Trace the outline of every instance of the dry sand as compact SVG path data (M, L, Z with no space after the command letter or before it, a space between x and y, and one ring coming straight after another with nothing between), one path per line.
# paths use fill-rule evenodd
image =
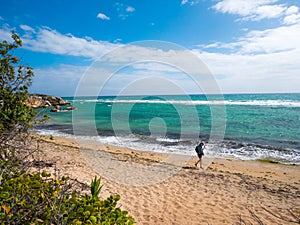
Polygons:
M210 160L204 157L205 169L195 168L194 164L197 158L193 157L183 166L177 163L167 155L138 151L110 146L98 146L93 143L78 144L75 139L56 137L52 141L48 136L43 136L38 147L43 151L42 160L49 163L54 163L62 175L67 175L82 182L89 184L94 176L101 176L104 186L101 194L103 198L116 193L122 195L118 206L127 211L135 218L136 224L177 224L181 225L206 224L299 224L300 216L300 166L285 165L254 161L243 161L224 159L218 159ZM46 168L53 171L54 166Z

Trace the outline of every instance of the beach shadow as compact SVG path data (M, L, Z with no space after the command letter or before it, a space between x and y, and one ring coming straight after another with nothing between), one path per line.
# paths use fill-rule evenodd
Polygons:
M199 168L194 166L185 166L181 168L186 169L190 169L195 170L199 170Z

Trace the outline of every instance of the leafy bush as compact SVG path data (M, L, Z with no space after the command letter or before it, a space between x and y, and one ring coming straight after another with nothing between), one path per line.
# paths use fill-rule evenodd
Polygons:
M0 129L0 144L13 138L18 134L25 131L30 127L35 115L35 111L24 104L25 101L28 97L28 89L31 84L34 74L32 68L28 66L19 65L19 60L17 57L10 53L11 52L21 46L22 46L22 42L20 38L16 33L12 33L12 39L15 41L12 43L8 43L7 41L3 41L0 45L0 54L1 58L0 63Z
M50 174L45 172L39 173L30 173L16 169L2 174L0 184L0 218L1 224L55 224L103 224L107 225L114 224L134 224L133 218L129 216L127 211L123 211L117 207L117 203L120 199L120 195L112 195L104 200L100 200L99 196L101 188L100 185L100 179L93 179L91 186L91 194L87 194L81 195L77 192L71 190L72 186L67 178L57 179L50 178Z
M44 181L43 178L47 177L48 173L37 173L33 174L23 171L19 171L16 167L14 169L3 174L2 177L0 191L0 204L1 208L0 215L0 221L4 224L31 224L32 222L37 223L42 222L41 217L44 217L51 212L51 205L56 199L61 190L61 183L53 180L48 181Z
M79 198L73 195L71 199L68 201L71 211L71 212L68 216L68 220L75 224L103 224L107 225L112 224L133 224L134 221L132 217L128 216L128 212L116 207L120 197L119 195L112 195L105 200L100 200L98 195L99 195L101 189L100 184L100 179L95 178L92 182L91 187L91 195L84 195Z

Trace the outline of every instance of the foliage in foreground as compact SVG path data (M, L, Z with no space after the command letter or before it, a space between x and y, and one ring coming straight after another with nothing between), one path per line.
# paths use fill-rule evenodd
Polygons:
M19 63L19 59L11 53L17 48L22 46L22 41L18 35L12 32L13 43L9 43L5 40L0 43L0 115L0 142L2 143L9 140L22 132L27 131L33 121L36 114L34 110L28 107L24 103L28 96L28 88L30 87L34 74L32 68L28 66L20 65Z
M92 181L90 194L83 194L79 191L75 191L77 186L68 179L52 177L46 172L37 172L33 173L28 170L32 165L29 158L34 159L34 154L35 150L26 146L28 128L32 125L36 114L34 110L23 104L28 97L28 92L34 73L30 67L19 65L19 59L11 53L13 51L22 45L22 41L17 34L12 33L13 44L6 41L0 42L0 155L0 224L22 224L26 225L39 224L103 224L107 225L114 224L133 224L133 218L116 206L120 198L120 195L111 196L104 200L100 200L99 196L101 188L99 178Z
M1 224L22 224L26 225L37 224L90 224L133 224L133 218L129 216L127 211L124 211L117 207L117 203L120 199L120 195L112 195L103 201L99 197L101 188L100 183L100 179L94 179L91 184L91 194L81 194L75 191L71 191L72 187L70 180L64 177L57 179L50 178L50 174L44 172L31 173L24 171L20 171L15 167L11 170L2 170L0 185L0 218ZM1 167L7 163L2 163Z

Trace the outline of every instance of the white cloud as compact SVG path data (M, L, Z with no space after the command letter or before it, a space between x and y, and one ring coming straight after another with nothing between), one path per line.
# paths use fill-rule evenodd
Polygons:
M300 44L299 40L300 34L300 23L287 26L281 26L276 28L263 30L261 31L257 30L249 31L244 37L240 37L236 42L224 43L217 42L201 47L202 51L198 49L194 52L205 61L214 74L220 75L219 83L224 92L299 92L300 80L299 72L300 68L299 59L300 61ZM221 53L219 48L230 49L232 53ZM210 48L210 52L205 51Z
M203 93L218 93L219 91L217 84L205 66L198 57L187 49L181 48L171 43L151 41L139 42L134 45L126 45L112 51L97 61L90 70L90 72L86 72L87 76L82 84L84 91L78 94L83 95L91 94L96 94L100 83L110 80L109 76L116 73L126 67L131 66L132 70L127 71L128 76L118 79L118 81L125 79L129 82L137 80L144 77L150 77L156 75L166 80L177 82L180 87L190 93L194 93L203 91ZM153 89L152 92L163 91L165 90L156 90L156 86L148 86ZM179 79L183 75L186 79ZM87 91L85 87L91 87ZM195 92L195 87L199 88ZM187 82L186 78L190 78ZM137 75L138 79L135 79Z
M215 5L212 7L216 10L223 13L236 14L243 16L247 16L254 13L255 12L257 7L271 3L276 2L276 0L254 0L250 1L244 0L224 0L219 2Z
M23 43L23 48L33 51L39 52L43 52L55 54L75 56L81 56L90 58L95 59L99 57L120 45L107 42L103 41L97 41L89 37L80 38L76 37L71 34L62 34L57 31L47 27L43 27L34 29L26 25L21 25L23 30L26 32L21 36ZM0 31L0 38L8 40L7 37L12 36L10 32L11 28L4 26Z
M214 9L219 12L233 14L238 15L242 17L242 20L252 20L256 21L264 19L278 18L283 15L287 8L285 5L281 4L272 4L277 2L277 0L250 0L252 1L246 0L223 0L214 5L213 8Z
M73 96L79 81L82 76L84 72L87 68L82 66L78 66L62 64L54 67L40 68L35 68L34 71L35 75L33 79L33 83L30 89L30 93L41 93L53 95L57 95L66 97L69 96Z
M20 27L22 30L27 31L34 32L34 29L31 27L27 25L20 25Z
M134 12L135 10L135 8L131 6L128 6L126 9L127 12Z
M136 9L132 6L129 6L119 2L116 2L114 5L116 9L116 10L118 13L118 17L123 20L127 19L135 10Z
M167 65L163 63L153 62L144 62L142 63L135 64L131 67L134 69L138 70L142 70L151 71L151 75L154 71L158 71L162 73L165 72L178 72L178 69L175 68L170 65Z
M299 8L298 7L293 5L294 6L290 6L286 11L286 15L288 15L295 14L299 12Z
M196 55L206 63L216 78L223 91L227 93L237 92L299 92L300 78L299 74L300 68L300 45L298 38L300 35L300 25L285 26L261 31L251 31L244 37L240 38L237 42L227 43L218 43L209 47L230 48L232 49L231 53L219 53L219 51L212 52L202 51L198 49L192 50ZM118 65L118 69L125 65L131 65L130 62L140 62L140 64L132 66L133 68L148 75L159 74L163 77L170 78L172 73L176 71L182 71L192 75L201 74L201 88L205 87L209 88L203 93L213 93L218 90L208 86L212 84L208 77L203 76L207 72L205 64L201 65L200 60L196 60L191 56L191 52L183 49L172 50L163 50L160 48L141 46L128 45L124 47L106 55L102 58L103 62L101 67L111 65ZM191 85L191 83L186 81L181 81L187 85ZM111 74L110 70L105 72ZM157 63L163 63L158 65ZM205 79L208 79L207 83Z
M238 41L229 43L220 43L220 42L209 44L211 45L204 46L204 48L220 48L229 49L240 54L252 54L271 53L283 51L288 51L298 49L300 49L300 44L299 40L300 34L300 24L295 24L288 26L282 26L275 28L261 31L257 30L249 31L245 37L241 37Z
M259 21L265 19L280 19L281 23L286 25L295 24L300 22L300 17L299 8L294 5L288 7L286 4L275 4L279 0L250 0L252 1L244 0L223 0L215 4L212 8L218 12L231 14L240 16L240 20L246 21L248 20L255 21Z
M268 19L273 18L279 18L287 8L283 5L265 5L258 7L256 10L256 17L254 17L254 20Z
M87 73L91 75L83 85L84 93L80 94L93 95L98 93L102 83L106 83L102 90L107 94L118 94L121 89L126 87L130 93L140 94L144 93L151 94L151 88L155 87L155 93L171 93L176 94L176 91L172 90L173 84L188 93L198 93L201 91L194 81L190 79L191 77L181 72L180 65L184 65L183 72L190 74L196 73L200 70L206 71L205 64L215 76L218 83L224 93L255 92L299 92L300 79L299 75L300 67L299 63L300 57L300 48L296 46L291 50L259 54L243 54L236 52L231 54L213 53L205 52L195 49L192 53L188 51L178 50L161 51L160 49L137 46L126 46L125 48L117 49L112 53L103 57L99 64L94 64L87 72L85 67L79 67L67 65L62 65L57 68L40 69L36 72L38 79L34 81L33 90L42 90L46 93L55 93L61 95L73 95L80 79L83 75ZM203 93L209 93L217 90L214 88L210 89L211 82L205 82L205 76L201 76L202 80L201 88L207 88ZM166 84L170 84L169 88L161 86L159 79L165 80ZM105 76L111 74L111 78L107 82ZM194 59L192 55L196 55L199 57L198 61ZM68 83L67 89L59 83L63 84ZM115 66L122 70L116 70L110 66ZM129 61L138 62L135 64L128 64ZM201 60L206 63L201 66ZM131 69L125 69L129 66ZM150 60L145 62L146 59Z
M280 92L284 93L299 92L300 78L299 76L300 66L297 62L299 61L300 52L298 48L297 50L275 53L252 55L242 55L237 53L233 54L212 53L195 51L196 54L205 62L216 77L220 77L222 78L217 80L221 88L224 93L255 93L253 92L264 93Z
M286 24L291 24L300 23L300 16L299 9L298 7L293 5L294 6L291 6L287 9L285 13L286 15L284 19L283 18L283 23Z
M109 17L102 13L99 13L97 16L97 18L104 20L110 20L110 17Z
M188 0L182 0L181 5L184 5L188 3Z
M133 73L135 74L129 73L131 74L122 73L114 75L106 84L102 90L103 95L110 95L112 94L117 96L121 94L122 95L168 95L172 94L174 95L183 94L200 93L201 89L190 78L183 74L174 74L170 75L165 73L151 73L151 75L148 73Z
M116 43L121 43L122 41L122 39L120 38L115 39L113 42Z
M200 93L202 91L195 81L188 75L179 70L171 69L171 70L163 64L157 63L151 63L148 65L138 63L122 67L118 70L112 70L106 67L113 63L107 61L100 65L96 64L87 70L81 80L77 94L87 96L87 95L96 96L101 90L101 94L108 95L120 95L118 94L133 95L180 94L189 93ZM160 71L159 67L163 68Z
M244 37L240 37L236 42L225 43L219 42L204 46L200 49L193 50L193 54L195 54L207 64L210 69L216 76L217 81L224 92L299 92L300 80L299 72L300 70L300 42L297 40L300 35L300 23L260 31L258 30L249 31ZM97 41L89 37L80 38L69 34L62 34L52 29L45 27L35 29L25 25L21 25L26 34L21 36L24 44L24 48L33 51L75 56L82 56L93 59L102 56L103 63L101 66L103 73L112 72L105 67L116 65L121 67L131 62L142 62L138 65L134 65L133 68L138 71L135 75L155 75L170 79L175 70L182 68L172 67L172 65L181 65L183 70L192 74L198 72L205 73L205 65L194 59L189 51L182 49L173 50L169 48L164 48L170 50L161 50L161 42L155 47L147 45L119 45L101 41ZM36 72L40 78L34 82L34 86L35 90L44 90L48 92L52 91L61 95L72 95L79 79L85 69L64 65L58 68L39 69ZM63 82L68 84L68 78L75 78L70 83L69 90L58 92L64 88L56 82L52 81L54 76ZM4 26L0 30L0 38L11 36L10 32L11 28ZM184 80L176 79L187 90L193 90L190 82ZM120 50L116 50L113 54L104 55L119 46L124 46ZM231 49L230 53L220 53L220 47L226 50ZM290 9L289 15L293 15L298 12L294 9ZM153 62L163 62L168 66L153 64ZM210 84L203 79L203 88ZM150 64L144 65L145 60L149 60ZM206 93L216 91L214 90L205 90ZM89 83L88 87L95 84ZM206 51L210 48L210 52ZM150 65L150 68L145 67Z
M0 30L0 41L5 40L9 41L12 40L11 38L12 32L11 34L11 30L15 30L11 28L6 24L4 24L2 28Z
M181 2L181 6L182 5L188 4L192 6L194 5L196 5L202 0L196 0L190 1L192 0L182 0Z
M289 15L284 18L283 23L289 25L289 24L293 24L300 23L300 15L299 13L297 14L293 14Z

